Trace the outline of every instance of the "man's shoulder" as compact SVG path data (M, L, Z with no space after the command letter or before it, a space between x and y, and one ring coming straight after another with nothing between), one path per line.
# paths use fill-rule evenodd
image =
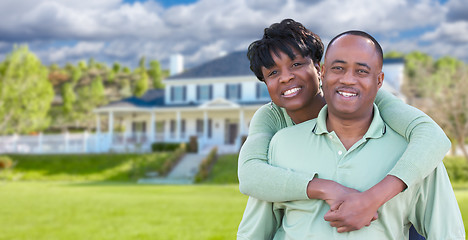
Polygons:
M312 132L317 123L317 119L312 119L299 124L294 125L286 128L284 128L277 132L274 137L284 139L285 136L293 136L296 138L301 137L305 137L307 136L306 132Z

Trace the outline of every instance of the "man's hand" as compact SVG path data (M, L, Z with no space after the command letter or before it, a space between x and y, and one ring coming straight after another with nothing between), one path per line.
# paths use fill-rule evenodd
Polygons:
M336 227L338 232L347 232L360 229L365 226L369 226L372 221L378 219L377 211L380 205L365 193L362 193L355 189L346 187L336 182L329 180L314 178L308 185L307 192L310 199L320 199L325 201L330 206L330 210L324 217L326 221L329 221L331 226Z
M334 203L330 205L330 210L325 214L324 219L330 222L330 225L337 228L337 232L347 232L361 229L365 226L369 226L371 222L377 219L378 217L377 211L380 206L377 204L364 193L358 192L356 189L355 192L347 194L341 197L341 204Z

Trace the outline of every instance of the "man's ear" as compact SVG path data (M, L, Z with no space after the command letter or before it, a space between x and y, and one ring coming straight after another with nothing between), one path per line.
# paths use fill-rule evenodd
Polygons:
M378 83L378 88L381 88L384 80L384 72L380 72L377 79Z

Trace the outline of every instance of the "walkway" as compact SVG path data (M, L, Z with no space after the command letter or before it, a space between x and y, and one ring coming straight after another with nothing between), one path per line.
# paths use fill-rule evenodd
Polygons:
M198 172L199 166L201 162L207 155L201 154L196 154L190 153L185 155L169 174L165 177L159 177L140 179L137 183L148 184L192 184L195 176Z

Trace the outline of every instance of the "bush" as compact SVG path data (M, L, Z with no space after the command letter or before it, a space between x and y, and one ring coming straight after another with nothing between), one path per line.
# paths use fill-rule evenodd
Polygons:
M451 181L454 182L467 182L468 180L468 165L467 161L464 157L454 156L449 156L451 157L446 157L444 160L444 164L446 168Z
M8 169L12 167L13 166L13 162L10 157L6 156L0 156L0 170L3 169Z
M158 173L162 176L163 176L167 175L174 166L179 162L186 152L186 144L184 143L180 143L182 144L179 144L177 149L174 152L170 158L165 161L164 165L160 168L159 169Z
M162 142L164 143L153 143L151 146L151 148L153 152L170 151L175 151L180 147L181 143L168 143Z
M202 160L201 165L200 163L199 171L195 177L194 181L197 183L199 183L203 181L208 177L214 163L216 162L217 158L217 149L215 146L210 152L206 158Z

